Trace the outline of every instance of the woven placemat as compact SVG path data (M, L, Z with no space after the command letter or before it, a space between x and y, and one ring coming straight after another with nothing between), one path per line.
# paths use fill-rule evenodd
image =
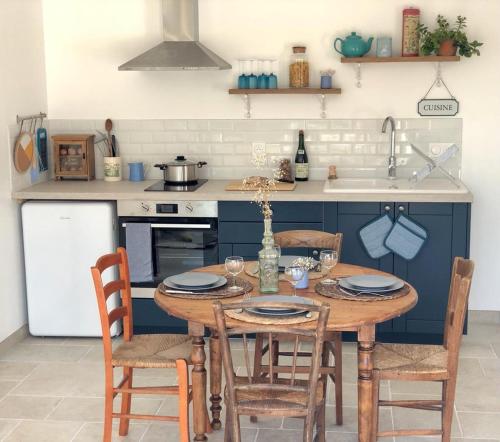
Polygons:
M250 276L255 278L259 278L259 268L258 263L253 262L255 263L250 263L245 265L245 273ZM326 274L321 272L309 271L309 279L312 280L323 278L327 275ZM279 280L282 281L286 281L284 274L280 272L279 276Z
M349 294L339 287L338 284L325 285L320 282L315 285L315 291L320 295L331 298L354 301L371 302L389 300L399 298L407 295L410 291L410 286L406 284L399 290L391 292L374 295L368 294Z
M163 295L171 297L189 299L201 299L205 300L210 299L221 299L240 296L250 292L253 290L253 285L247 280L237 277L235 280L236 285L242 288L240 291L231 290L229 289L230 285L228 284L216 289L193 293L194 294L182 293L168 293L167 291L175 290L161 283L158 288Z
M281 316L266 316L239 310L226 310L225 313L230 318L250 323L268 325L286 325L299 324L314 321L318 319L319 313L317 312L310 312L310 314L306 316L305 314L285 317ZM314 305L320 305L320 303L313 301Z

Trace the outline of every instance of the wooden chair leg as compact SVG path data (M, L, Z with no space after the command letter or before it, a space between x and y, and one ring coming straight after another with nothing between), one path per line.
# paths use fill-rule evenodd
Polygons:
M182 359L176 360L176 364L178 379L179 393L178 397L179 419L179 426L180 442L189 442L190 438L189 431L189 390L188 369L186 361Z
M112 436L112 424L113 402L113 367L106 367L105 382L105 395L104 418L103 442L111 442Z
M240 426L239 417L237 413L233 411L231 413L231 426L232 432L231 437L232 442L241 442L241 437Z
M456 384L456 379L451 379L443 382L443 386L442 397L443 401L442 418L442 442L450 442L451 438L451 433L454 410L454 403Z
M336 425L343 425L343 390L342 382L343 384L342 367L342 337L341 333L337 333L334 342L334 352L335 374L335 395L336 417Z
M378 371L374 369L373 376L373 381L372 414L372 423L371 442L376 442L377 440L378 427L379 415L379 405L380 383L380 375Z
M255 346L254 350L254 361L253 372L252 377L256 378L260 377L261 373L262 362L263 354L262 355L263 349L263 334L256 334ZM257 422L257 416L250 416L250 420L253 424Z
M228 407L226 402L226 415L224 431L224 442L232 442L232 431L231 412Z
M130 414L132 394L128 393L122 393L121 398L121 414L126 415ZM129 367L123 367L123 376L129 379L124 383L123 388L132 388L133 380L133 368ZM119 431L119 436L127 436L129 429L129 425L130 419L122 417L120 418Z
M316 434L315 441L321 442L325 442L326 420L326 407L324 403L320 408L319 406L318 414L316 420ZM326 397L325 395L325 399L326 401Z
M278 366L279 364L279 341L277 340L273 340L271 348L272 354L272 358L271 358L273 366ZM278 379L278 374L276 373L273 375L275 380Z

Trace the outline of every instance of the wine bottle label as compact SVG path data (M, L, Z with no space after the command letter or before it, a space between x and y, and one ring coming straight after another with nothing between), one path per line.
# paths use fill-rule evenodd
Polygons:
M298 149L297 154L302 155L305 153L304 149Z
M307 163L296 163L296 167L295 174L296 178L308 178L309 170L309 164Z

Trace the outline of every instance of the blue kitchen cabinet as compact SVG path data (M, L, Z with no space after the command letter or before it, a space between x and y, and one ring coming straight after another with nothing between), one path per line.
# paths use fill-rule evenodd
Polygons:
M419 292L419 302L409 313L379 325L377 329L377 338L384 341L415 342L440 342L442 338L452 264L455 256L469 257L470 203L397 203L387 202L274 202L273 232L295 229L307 229L322 230L333 233L343 232L342 262L372 268L391 273L410 282ZM415 260L406 261L393 253L379 259L373 259L369 257L359 239L358 232L363 226L384 214L394 219L401 213L405 213L427 230L430 237ZM219 202L219 261L224 262L225 257L231 254L243 256L247 260L255 260L260 249L263 230L262 216L257 206L248 202ZM316 256L318 250L308 250L309 256ZM289 254L299 250L288 250Z

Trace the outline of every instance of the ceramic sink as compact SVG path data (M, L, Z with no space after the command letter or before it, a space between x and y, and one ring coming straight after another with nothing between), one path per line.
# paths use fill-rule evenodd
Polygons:
M390 179L384 178L341 178L334 180L326 180L323 191L326 193L406 193L410 194L413 193L447 193L454 194L467 193L468 189L460 181L456 181L457 185L446 179L434 178L430 178L418 183L413 183L405 178Z

